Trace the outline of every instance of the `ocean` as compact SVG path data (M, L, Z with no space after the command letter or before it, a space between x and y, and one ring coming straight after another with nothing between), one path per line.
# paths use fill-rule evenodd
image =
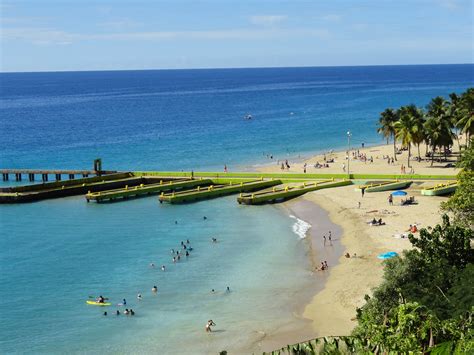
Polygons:
M178 206L160 205L155 196L108 204L87 204L82 196L27 204L0 206L0 314L0 349L2 353L215 353L224 349L236 352L251 348L265 334L270 334L283 325L296 321L294 313L306 292L314 287L304 236L310 226L279 206L238 206L234 196ZM92 168L93 159L102 157L104 169L114 170L222 170L225 164L230 171L247 170L282 159L296 159L316 152L346 147L346 131L352 131L353 144L379 144L383 140L375 133L378 114L386 108L413 103L423 106L433 97L462 92L474 84L474 65L428 65L411 66L125 71L38 73L0 73L0 168ZM170 249L178 249L187 238L193 249L188 257L173 264ZM102 294L114 305L106 309L86 305L85 300ZM136 316L114 315L124 297ZM203 331L208 318L215 321L218 332L210 336ZM159 289L155 296L150 290L155 284ZM1 186L16 184L11 182L0 182ZM252 120L243 119L250 113Z

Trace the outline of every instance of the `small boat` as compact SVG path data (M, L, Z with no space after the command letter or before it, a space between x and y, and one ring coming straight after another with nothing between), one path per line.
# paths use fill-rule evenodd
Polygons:
M100 302L89 300L87 300L86 303L90 305L99 306L111 306L111 303L109 302Z
M445 183L441 183L437 185L426 188L421 190L421 194L427 196L440 196L450 194L454 192L458 186L457 181L450 181L452 182Z

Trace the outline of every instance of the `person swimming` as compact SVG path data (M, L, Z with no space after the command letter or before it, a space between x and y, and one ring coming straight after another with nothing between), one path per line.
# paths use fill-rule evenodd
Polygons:
M129 313L129 310L127 309L125 309L123 313L126 315L130 314Z
M154 287L153 285L152 292L156 293L158 290L156 284Z
M190 255L188 251L187 250L185 256L186 254L186 258L187 257Z
M162 271L165 271L166 268L165 265L162 265L161 268Z
M120 315L120 311L118 310L116 310L116 314L117 316Z
M228 293L232 292L230 291L230 287L228 286L227 286L226 291Z
M190 244L190 242L188 238L186 241L187 244Z
M213 237L211 238L213 239L211 239L213 243L217 243L217 238Z
M107 312L105 311L103 315L106 316L107 316Z
M127 304L126 299L123 299L122 304L125 305Z
M138 293L137 295L137 299L140 300L142 300L142 296L141 293Z
M130 315L133 316L135 315L135 311L134 313L133 309L130 309Z

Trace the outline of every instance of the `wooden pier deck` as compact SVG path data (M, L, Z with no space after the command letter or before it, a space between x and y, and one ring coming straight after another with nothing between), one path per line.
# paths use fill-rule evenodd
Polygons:
M213 183L210 179L177 179L166 181L161 180L159 183L151 184L141 184L133 187L127 186L123 188L98 192L90 192L85 195L87 202L91 201L95 201L99 203L105 201L114 201L118 199L126 199L132 197L137 197L143 195L151 195L169 191L177 191L185 189L189 189L198 186L207 186Z
M50 175L54 176L56 181L62 180L62 176L65 175L71 180L76 178L76 175L81 177L98 176L112 174L117 173L117 171L80 170L52 169L0 169L0 173L2 174L3 181L8 181L10 176L13 175L16 181L22 181L23 176L28 177L29 181L35 181L35 176L40 175L43 182L48 181Z
M271 189L249 194L242 194L236 199L239 204L255 205L280 202L302 195L308 192L326 188L345 186L353 183L349 180L343 180L339 181L329 180L322 180L313 182L287 185L283 187L274 187Z
M192 202L204 199L208 199L242 192L254 191L262 189L281 184L281 180L254 180L245 182L224 184L220 185L211 185L206 188L201 189L200 186L196 189L180 192L170 193L166 194L162 193L159 197L160 202L179 203Z

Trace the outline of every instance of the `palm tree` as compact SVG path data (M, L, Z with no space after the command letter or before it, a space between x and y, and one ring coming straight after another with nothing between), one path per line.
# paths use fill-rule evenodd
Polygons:
M413 118L413 114L412 110L411 106L402 106L397 112L399 119L398 121L394 123L395 133L396 139L399 139L404 147L408 147L408 159L407 166L410 167L411 148L411 144L413 141L415 129L415 121Z
M461 100L459 112L459 119L456 125L461 129L461 133L464 133L466 136L466 144L469 146L470 136L474 135L474 88L471 88L461 95Z
M409 105L407 108L407 112L411 117L413 123L412 142L417 146L418 152L418 159L421 160L420 148L420 144L425 140L425 132L424 127L425 119L425 115L422 109L418 108L414 105Z
M396 153L396 141L395 134L394 123L398 121L397 113L393 108L388 108L380 114L379 121L379 126L377 130L378 133L383 135L383 137L387 139L387 143L388 145L389 139L393 137L394 153L394 159L397 160Z
M459 122L462 118L462 110L461 103L462 105L461 97L454 93L449 94L450 100L448 103L448 107L447 111L451 121L452 125L455 129L455 133L456 139L458 143L458 148L460 152L461 149L460 141L459 136L461 132L461 128Z
M433 98L427 107L427 113L428 117L433 118L437 120L437 129L436 127L437 134L441 134L441 136L436 138L437 144L440 148L444 146L444 153L446 157L447 148L451 145L453 140L453 136L452 129L454 126L452 122L449 105L447 101L443 98L438 96L438 97ZM432 128L435 126L432 122Z

